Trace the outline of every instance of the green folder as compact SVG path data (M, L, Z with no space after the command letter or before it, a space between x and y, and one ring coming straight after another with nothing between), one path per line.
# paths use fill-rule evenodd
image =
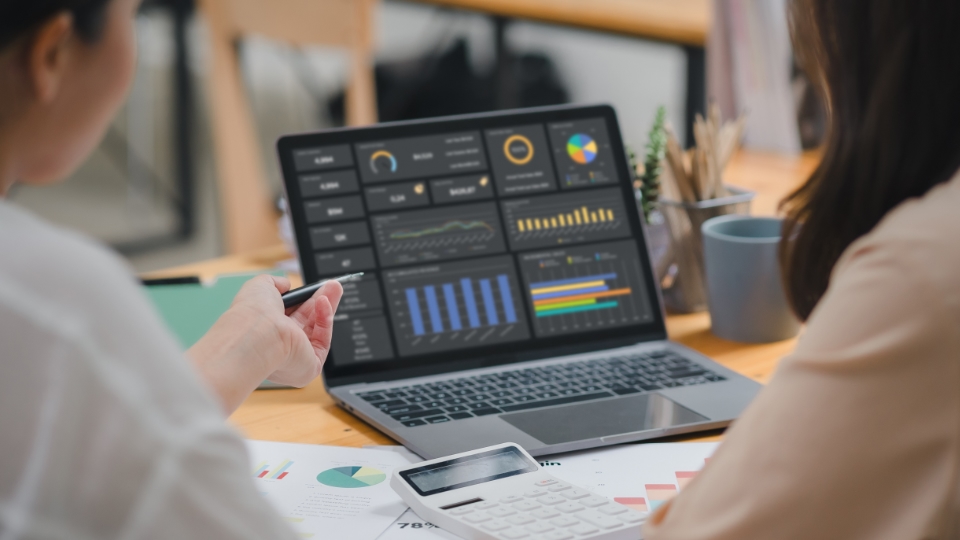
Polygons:
M285 276L284 271L278 271L222 275L213 284L192 284L152 285L145 287L148 295L157 308L162 318L185 350L197 342L213 325L217 320L230 306L234 298L244 283L255 276L265 273L276 276Z

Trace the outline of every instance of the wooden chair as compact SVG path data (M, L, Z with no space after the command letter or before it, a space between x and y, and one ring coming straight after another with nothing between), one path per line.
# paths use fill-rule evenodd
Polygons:
M334 46L349 49L350 71L346 95L346 120L349 125L362 125L376 122L376 103L372 60L373 38L373 19L377 0L200 0L199 5L208 25L211 38L211 62L207 89L211 118L226 253L233 254L278 244L277 214L267 185L256 128L248 98L244 89L235 43L246 35L255 34L297 46L310 45Z

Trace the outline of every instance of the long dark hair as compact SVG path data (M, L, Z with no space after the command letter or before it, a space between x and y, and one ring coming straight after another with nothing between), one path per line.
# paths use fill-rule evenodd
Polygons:
M796 314L805 321L828 287L830 274L841 253L854 241L874 228L887 212L905 200L923 195L932 187L950 179L960 166L960 1L945 0L792 0L790 10L792 33L800 62L821 90L829 112L829 128L821 163L806 183L781 203L787 217L780 252L785 289Z
M71 13L75 30L85 41L94 41L99 35L104 24L105 9L111 0L1 0L0 5L0 49L4 48L21 36L34 29L52 16L65 11Z

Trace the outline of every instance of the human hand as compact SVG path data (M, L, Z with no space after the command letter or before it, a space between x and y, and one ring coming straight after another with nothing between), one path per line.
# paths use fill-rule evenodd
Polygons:
M343 292L340 283L333 281L327 283L303 304L284 310L281 295L291 289L287 278L265 275L250 280L237 295L231 309L248 310L256 313L262 324L275 331L280 349L274 368L267 378L274 382L287 385L301 387L311 382L320 374L330 348L332 336L333 318Z
M264 275L249 280L236 296L230 308L201 340L188 351L201 375L219 396L227 412L234 410L264 378L278 383L299 387L305 386L320 374L331 344L333 317L342 295L342 286L334 281L327 283L306 302L288 310L284 309L281 294L291 289L287 278Z

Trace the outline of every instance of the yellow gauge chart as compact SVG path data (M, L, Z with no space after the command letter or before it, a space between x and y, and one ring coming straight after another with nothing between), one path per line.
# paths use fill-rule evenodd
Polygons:
M531 141L525 136L518 134L514 134L507 138L504 143L503 149L506 159L515 165L521 166L525 165L531 161L534 155L534 147Z

